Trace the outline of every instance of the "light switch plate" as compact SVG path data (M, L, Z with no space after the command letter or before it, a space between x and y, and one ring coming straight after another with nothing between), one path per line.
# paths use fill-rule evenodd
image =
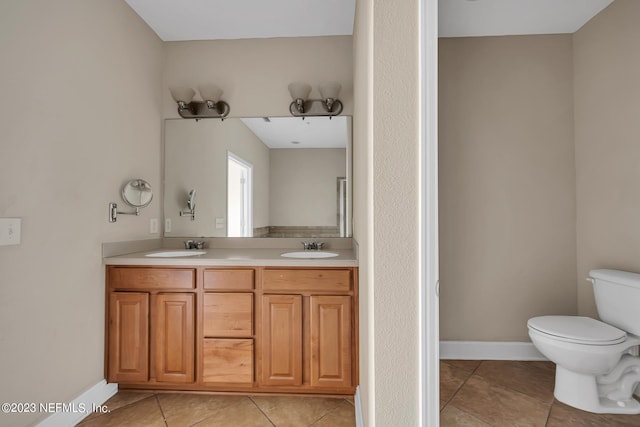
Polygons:
M21 218L0 218L0 246L13 245L17 245L21 243Z
M172 229L171 219L170 218L166 218L168 219L165 219L165 223L164 230L165 233L170 233Z

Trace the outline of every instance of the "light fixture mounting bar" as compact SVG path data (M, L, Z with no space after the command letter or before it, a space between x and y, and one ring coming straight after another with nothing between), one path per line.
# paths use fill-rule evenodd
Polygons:
M214 108L208 108L207 102L193 101L188 103L184 109L178 108L178 112L181 117L187 119L219 118L224 119L229 114L230 110L229 104L224 101L219 101L214 104Z
M334 100L333 102L331 111L328 110L325 101L318 99L314 100L304 100L304 113L299 112L295 101L292 102L289 109L292 116L300 117L311 116L337 116L343 111L343 104L338 100Z

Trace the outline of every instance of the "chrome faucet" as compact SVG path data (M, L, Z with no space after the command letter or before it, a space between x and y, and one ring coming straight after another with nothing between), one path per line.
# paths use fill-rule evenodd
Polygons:
M186 240L185 242L184 240L185 249L203 249L204 247L205 242L203 241Z
M320 250L324 247L324 242L313 242L315 241L308 242L304 242L304 241L300 243L302 243L304 250Z

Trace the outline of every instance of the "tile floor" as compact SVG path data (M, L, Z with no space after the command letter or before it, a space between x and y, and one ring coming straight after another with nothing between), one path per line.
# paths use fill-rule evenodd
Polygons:
M210 426L239 427L355 427L355 413L353 399L310 397L253 396L234 396L191 394L142 393L127 391L120 391L105 404L110 412L105 414L92 414L77 425L81 427L109 426L118 427L133 426L156 427L185 427L189 426L206 427Z
M537 426L560 427L587 426L591 427L620 426L640 426L640 415L601 415L588 413L568 406L554 400L553 393L555 377L555 365L549 362L482 361L441 360L440 365L440 414L441 426L471 426L475 427L502 426Z
M553 395L555 368L551 362L480 361L444 360L440 362L440 426L471 427L533 426L570 427L640 426L640 415L601 415L584 412L555 401ZM355 427L355 413L353 399L305 397L251 396L230 396L187 394L158 394L121 391L106 403L111 412L103 415L93 414L78 425L82 427L107 426L175 426L288 427Z

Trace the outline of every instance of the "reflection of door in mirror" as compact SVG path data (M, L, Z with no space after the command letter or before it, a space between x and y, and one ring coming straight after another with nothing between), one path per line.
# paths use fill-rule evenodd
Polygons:
M228 237L251 237L253 228L252 223L252 209L251 205L252 195L252 165L233 153L227 152L227 159L227 234Z
M347 237L347 222L346 218L347 212L346 213L347 203L347 181L345 177L337 177L337 198L338 196L337 204L338 208L337 215L337 221L339 229L339 233L340 237Z

